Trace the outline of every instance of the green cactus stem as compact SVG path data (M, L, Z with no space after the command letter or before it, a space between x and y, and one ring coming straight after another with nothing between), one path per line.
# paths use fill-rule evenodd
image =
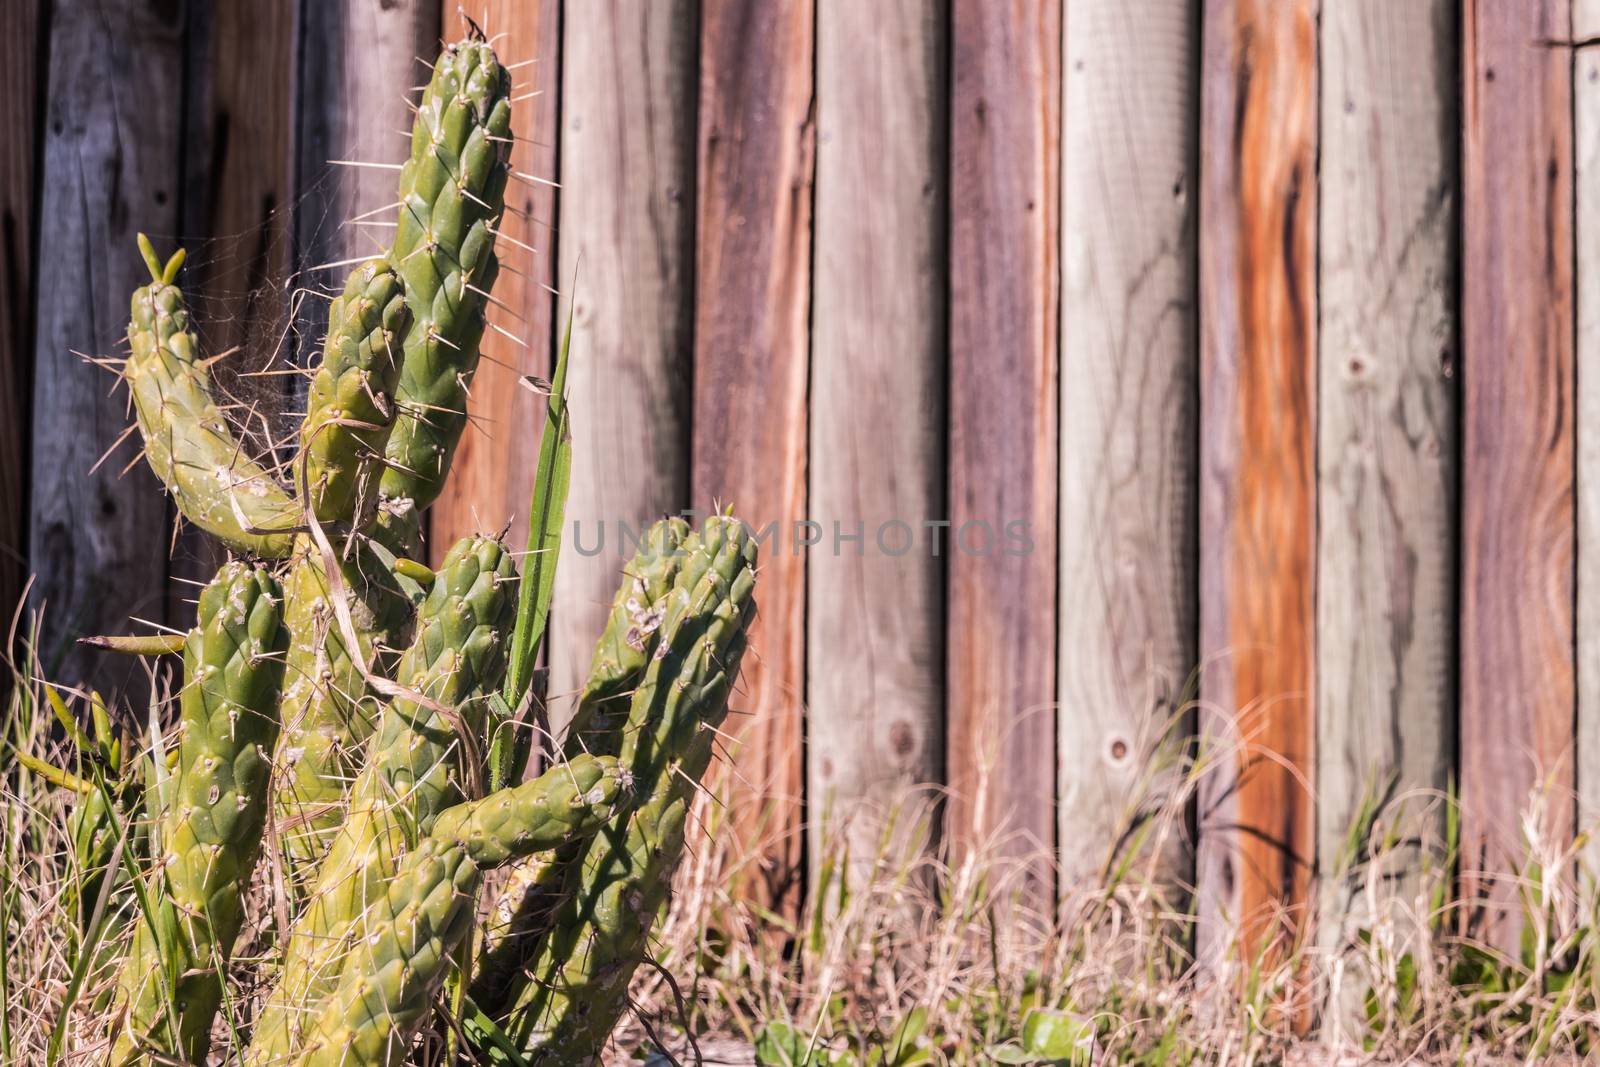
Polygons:
M383 452L392 428L395 410L393 395L400 375L402 338L410 321L400 278L386 259L364 263L351 273L342 294L331 305L323 359L310 385L307 412L299 434L305 469L307 505L320 523L347 522L377 503Z
M184 517L236 550L276 559L290 554L293 531L300 518L299 507L273 476L248 456L214 398L207 362L200 358L183 295L173 281L184 257L181 250L163 265L157 259L149 240L141 233L138 240L153 281L133 293L128 333L131 351L124 368L150 467L166 486Z
M585 756L553 766L537 778L518 786L505 788L479 800L460 804L443 811L435 821L431 833L436 839L461 846L480 869L489 869L592 835L613 816L615 807L628 792L632 777L613 758Z
M485 304L499 269L493 248L507 180L510 139L510 77L486 41L470 40L448 46L437 61L413 123L411 155L401 171L399 220L390 258L403 277L412 323L405 337L403 364L397 392L398 414L387 448L388 465L380 489L389 498L409 498L425 508L439 496L466 421L468 389L478 361L478 346L486 325Z
M427 1019L455 949L472 927L479 873L462 847L430 838L407 855L402 866L363 917L361 935L346 958L336 988L315 1007L303 1047L291 1061L302 1067L395 1067L408 1061L414 1036Z
M632 700L619 761L632 773L636 800L591 842L568 876L567 888L529 970L531 974L506 1021L506 1029L540 1064L579 1064L595 1058L625 1007L628 983L647 951L649 932L666 899L683 847L685 821L700 779L712 758L714 729L723 720L754 610L755 544L738 521L714 516L690 542L669 598L657 649Z
M383 700L367 683L367 672L388 676L409 636L413 618L412 603L386 558L385 548L417 551L417 512L409 507L400 517L385 509L372 537L357 535L355 546L337 561L358 645L359 659L351 658L335 614L325 559L308 537L301 538L287 574L287 622L291 638L282 714L283 724L275 760L279 775L275 806L279 843L293 887L306 887L344 815L345 797L361 763L362 746L374 729Z
M426 835L438 813L463 799L481 753L463 753L463 748L482 735L487 696L498 688L504 669L503 633L508 632L516 596L516 574L510 554L494 539L471 537L458 542L448 554L418 615L414 639L395 670L399 685L426 698L426 702L398 696L384 708L350 796L349 808L325 858L305 910L290 933L282 974L259 1021L246 1063L278 1064L299 1045L298 1032L312 1006L333 990L343 958L366 910L381 895L409 844Z
M277 710L288 640L281 613L282 591L268 572L236 561L225 565L200 596L197 624L186 642L177 770L160 824L163 865L153 879L160 915L153 918L165 935L158 939L150 922L141 922L119 980L118 1000L122 1010L110 1061L115 1064L140 1062L156 1051L203 1063L213 1021L224 991L220 967L227 960L243 919L245 891L258 855L266 813L271 750L278 731ZM166 1016L167 983L175 1018Z

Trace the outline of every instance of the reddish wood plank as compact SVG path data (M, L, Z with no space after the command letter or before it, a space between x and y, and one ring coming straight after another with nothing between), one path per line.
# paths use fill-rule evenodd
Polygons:
M951 26L949 309L949 504L952 527L948 553L946 774L951 793L946 825L953 836L970 843L999 840L999 852L1031 858L1043 894L1052 893L1055 834L1055 586L1058 189L1061 13L1059 0L1030 0L1002 6L981 0L955 0Z
M1500 874L1516 871L1527 860L1519 820L1534 795L1542 796L1542 832L1564 847L1572 835L1574 811L1574 432L1572 56L1540 43L1570 37L1569 0L1539 0L1516 4L1468 0L1464 3L1463 280L1462 326L1464 369L1460 768L1464 891L1487 897L1486 929L1497 942L1514 949L1520 928L1514 886Z
M134 244L140 229L169 241L177 229L183 40L181 8L109 1L98 6L58 5L51 16L40 218L50 221L38 265L30 542L30 565L39 575L34 604L49 606L45 659L67 652L58 677L69 684L92 680L104 692L143 678L139 665L72 650L65 642L82 633L125 631L130 615L162 620L169 527L161 488L141 459L119 478L122 466L137 458L137 444L124 446L92 475L89 470L129 425L125 393L110 394L110 376L72 353L114 355L124 343L130 294L150 278Z
M1315 0L1219 0L1204 9L1202 66L1200 288L1201 306L1201 632L1203 724L1211 754L1222 763L1201 785L1197 863L1201 958L1215 959L1237 929L1252 949L1295 931L1304 913L1316 837L1310 784L1314 766L1314 677L1317 57Z
M559 85L560 7L558 0L475 0L447 5L443 21L446 41L464 36L469 16L491 39L502 62L512 68L516 97L540 93L513 106L514 143L511 158L513 172L530 177L512 178L505 191L508 208L498 228L504 236L495 245L501 268L495 287L496 304L489 307L490 330L485 335L472 388L470 426L461 439L446 488L430 511L431 551L438 559L458 537L477 532L498 532L509 525L512 545L526 545L527 513L546 407L539 396L519 383L523 375L550 375L556 300L548 289L560 287L554 277L557 193L553 186L532 181L531 176L556 181Z
M943 6L910 0L870 4L825 0L818 5L817 55L818 124L809 500L819 539L807 560L808 823L812 830L811 867L819 864L822 837L844 824L851 861L868 867L881 847L885 809L906 803L909 789L938 781L943 761L943 556L933 554L932 537L948 552L949 533L923 524L944 518L946 222L946 51L948 20ZM901 811L896 826L907 829L912 813Z
M691 481L694 506L706 510L728 504L759 533L775 522L777 536L762 543L760 610L728 732L736 736L730 805L750 862L738 872L768 903L789 911L798 905L801 869L802 739L805 654L805 562L786 534L806 510L811 204L813 169L813 5L807 0L777 6L758 0L707 0L701 12L698 285L695 325L694 424L707 430L693 446Z
M43 5L35 0L20 0L0 8L0 109L14 143L0 161L0 458L0 566L0 635L9 627L26 577L27 501L26 462L29 446L29 372L33 360L34 280L33 252L36 231L35 184L43 84L38 64ZM0 699L6 688L0 683Z

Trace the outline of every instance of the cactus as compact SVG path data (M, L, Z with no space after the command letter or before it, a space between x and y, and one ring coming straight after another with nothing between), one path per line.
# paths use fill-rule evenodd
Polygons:
M476 367L479 341L485 328L485 304L499 268L493 249L507 178L510 141L510 77L486 42L470 41L448 47L437 63L416 114L410 157L401 171L399 220L391 256L405 279L407 302L415 322L407 333L397 400L400 409L387 448L388 468L382 477L382 491L387 497L413 499L420 508L433 502L441 490L466 419L467 390Z
M289 637L282 621L280 585L265 570L235 561L225 565L200 596L197 624L186 641L179 756L171 797L161 820L161 915L138 927L133 949L119 980L119 997L127 1016L113 1048L113 1063L135 1062L147 1048L182 1054L194 1063L204 1061L213 1018L223 997L221 972L243 920L243 896L259 851L265 814L271 750L278 730L277 707Z
M507 177L511 79L487 43L478 36L444 50L417 111L394 245L352 271L336 301L287 479L249 455L201 359L177 278L182 251L163 262L140 237L152 281L133 295L126 374L147 456L183 515L237 553L205 588L188 635L90 638L99 647L131 655L184 654L176 752L152 721L149 759L116 737L100 704L90 739L56 698L63 729L87 756L76 775L34 760L27 765L80 797L72 822L82 874L68 893L87 942L92 897L114 897L133 931L100 940L117 967L110 1062L205 1062L219 1011L233 988L265 988L246 1048L238 1047L245 1013L229 1010L229 1063L370 1065L407 1063L453 968L461 968L452 990L481 1013L453 1019L466 1059L493 1060L509 1034L534 1062L591 1062L606 1041L681 852L684 821L736 674L753 608L754 544L731 517L711 518L698 533L676 518L653 526L619 588L568 735L541 776L522 782L534 664L548 609L570 453L562 388L553 389L535 494L537 573L521 591L513 553L494 537L463 537L434 571L419 561L422 512L441 490L462 427L496 265L492 246ZM475 930L483 871L510 865L515 873L480 937ZM249 941L265 958L234 958L247 913L264 919ZM265 842L272 864L264 897L252 899L252 874ZM554 381L566 381L564 344ZM108 886L115 844L122 864Z

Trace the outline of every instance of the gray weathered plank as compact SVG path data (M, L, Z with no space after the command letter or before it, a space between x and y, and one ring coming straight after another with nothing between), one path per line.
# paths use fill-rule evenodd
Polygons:
M807 790L815 862L826 818L852 820L846 831L854 860L869 863L879 844L878 817L906 786L937 781L943 760L943 558L931 550L933 535L948 552L948 532L923 524L944 518L942 462L945 400L946 5L903 0L875 4L822 0L817 11L818 140L815 209L810 501L821 541L808 557L807 680L809 746ZM839 543L835 534L864 537L863 541Z
M34 285L33 251L36 232L36 170L41 134L39 108L44 93L38 62L44 7L40 0L23 0L0 7L0 110L14 143L0 161L0 458L0 615L0 633L5 633L13 617L27 572L27 469L29 414L28 384L33 357Z
M71 650L62 643L85 632L124 632L131 614L162 621L168 539L167 506L157 482L141 459L119 478L123 465L138 457L137 437L91 474L89 470L129 425L125 393L110 394L111 376L73 353L113 356L124 346L130 293L150 278L135 246L135 232L145 230L169 243L177 228L183 39L181 10L128 1L95 5L59 5L51 19L40 217L49 220L48 248L39 256L29 565L39 574L33 603L49 607L49 626L42 658L68 654L56 677L73 684L91 678L104 691L138 678L139 667Z
M1590 652L1577 657L1577 757L1578 827L1592 829L1600 822L1600 656L1593 654L1600 631L1600 47L1579 49L1574 58L1575 210L1577 260L1575 264L1577 405L1580 416L1575 429L1577 440L1577 572L1576 647ZM1574 0L1572 35L1579 40L1600 36L1600 0ZM1600 835L1592 834L1583 855L1591 870L1600 872Z
M805 685L805 559L784 534L806 511L812 175L814 166L813 83L814 8L810 0L775 6L760 0L710 0L702 6L694 425L707 429L693 443L692 500L700 510L729 505L759 533L776 522L778 536L761 544L759 612L726 732L737 738L728 809L740 835L741 874L749 892L777 909L795 911L801 889L802 746Z
M1173 765L1169 743L1181 739L1184 691L1196 665L1195 543L1197 519L1197 360L1195 348L1195 223L1198 24L1194 4L1169 0L1069 0L1065 17L1062 218L1061 401L1059 810L1063 891L1097 881L1132 819L1171 810L1171 775L1149 776L1153 761ZM1180 817L1154 826L1151 854L1168 885L1191 883L1192 851Z
M1317 95L1316 0L1221 0L1205 5L1203 24L1199 265L1201 361L1200 580L1201 725L1214 768L1200 784L1197 861L1200 957L1214 962L1240 934L1249 953L1292 940L1305 915L1315 846L1313 800L1314 744Z
M1342 944L1362 917L1363 884L1346 844L1364 805L1402 801L1385 812L1386 822L1402 817L1407 835L1425 829L1418 821L1426 810L1431 845L1442 844L1442 796L1453 761L1455 657L1456 257L1459 72L1453 0L1395 4L1382 0L1324 6L1321 24L1321 162L1319 264L1319 364L1317 706L1331 711L1318 719L1318 855L1321 940L1330 947ZM1414 851L1394 855L1396 874L1419 871Z
M1572 54L1541 44L1571 35L1571 0L1532 0L1526 3L1466 0L1462 38L1464 83L1462 326L1464 368L1462 502L1460 755L1464 894L1486 898L1484 932L1505 948L1516 950L1521 923L1513 874L1527 861L1521 818L1536 794L1542 798L1542 833L1565 848L1573 829L1575 671L1574 436Z
M253 373L284 369L294 357L286 333L294 176L293 85L297 0L268 0L250 4L193 5L189 8L182 158L184 167L180 228L191 257L182 283L205 354L218 358L212 369L212 383L231 410L247 448L264 459L274 443L287 439L297 423L288 416L284 377ZM193 618L195 589L188 582L209 580L227 551L205 532L186 524L173 544L168 599L172 623L183 628Z
M557 573L551 661L554 729L565 723L565 699L579 687L631 546L619 536L622 526L636 533L653 519L688 506L694 268L697 5L689 0L666 0L646 5L608 0L565 7L563 25L559 278L575 309L569 391L573 425L572 479L562 557Z
M314 269L320 265L378 252L392 240L393 228L353 223L359 216L397 202L397 172L385 169L332 166L330 160L400 163L407 157L416 91L430 77L427 65L438 52L441 22L440 0L316 0L302 4L296 102L296 209L294 227L296 283L330 294L340 291L350 266ZM328 300L307 294L296 302L297 355L302 362L315 362L326 327ZM295 391L297 408L304 395L304 382ZM380 211L368 221L393 221Z
M946 779L951 791L945 826L955 840L983 843L1029 862L1043 901L1053 892L1055 833L1055 610L1056 426L1061 13L1060 0L1032 0L1004 6L977 0L955 0L951 19L949 309L949 530L947 604Z
M470 533L508 530L511 545L525 546L528 526L527 512L547 405L539 395L519 383L522 375L550 376L552 360L554 296L556 189L523 177L513 177L505 190L509 210L502 216L496 250L501 266L488 314L493 327L486 332L472 389L471 420L456 451L448 484L429 512L431 551L440 560L456 539ZM463 37L470 16L491 40L514 80L512 168L515 173L555 181L559 86L560 6L557 0L475 0L449 5L444 13L445 40Z

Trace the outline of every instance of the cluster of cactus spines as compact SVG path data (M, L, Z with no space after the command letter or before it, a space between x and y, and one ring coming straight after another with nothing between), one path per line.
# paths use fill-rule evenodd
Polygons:
M151 1050L170 1047L161 1030L176 1034L179 1049L190 1062L204 1062L213 1020L223 997L222 970L243 921L244 892L260 851L288 634L282 622L282 594L277 581L265 570L236 561L227 563L200 595L197 623L184 644L185 682L181 697L179 760L160 825L163 889L158 911L165 919L140 924L118 993L126 1017L116 1037L113 1063L138 1062Z
M185 256L181 250L163 264L142 234L138 242L153 280L133 293L128 337L131 351L124 366L149 464L171 493L184 517L236 550L274 558L288 555L300 510L289 494L270 473L252 460L214 398L207 361L201 359L184 298L174 281Z
M270 842L269 897L250 909L268 918L259 1013L228 1012L236 1052L248 1065L337 1064L349 1067L407 1062L452 967L463 967L457 988L535 1063L591 1062L606 1042L683 848L684 821L727 705L753 609L754 545L739 522L719 515L696 533L681 518L657 522L626 571L566 740L542 775L524 782L525 749L494 744L497 730L516 728L540 623L519 599L514 553L494 537L463 537L435 571L421 564L421 512L440 492L461 430L497 264L493 249L511 146L509 73L477 34L444 50L417 111L394 245L353 271L336 301L287 482L251 458L215 396L176 281L182 252L163 262L140 237L153 280L134 295L127 374L148 459L185 517L238 553L202 592L196 625L183 639L96 638L101 647L144 656L184 652L177 752L131 763L98 710L93 741L59 708L66 733L94 755L92 780L40 765L81 797L75 825L85 873L77 893L114 896L133 933L105 942L123 949L114 995L111 1063L204 1062L229 982L257 858ZM480 908L482 871L511 865L508 889L491 909ZM126 827L124 872L103 891L116 826ZM486 1036L467 1018L457 1032L470 1043ZM483 910L493 914L480 939L472 931Z
M387 449L388 464L381 481L384 495L428 505L441 493L465 421L469 386L478 360L478 344L486 327L485 306L498 271L494 228L502 214L510 145L510 76L486 42L470 41L449 47L437 62L416 114L410 155L401 172L399 218L391 257L405 280L406 299L414 321L406 336L398 394L398 415Z

